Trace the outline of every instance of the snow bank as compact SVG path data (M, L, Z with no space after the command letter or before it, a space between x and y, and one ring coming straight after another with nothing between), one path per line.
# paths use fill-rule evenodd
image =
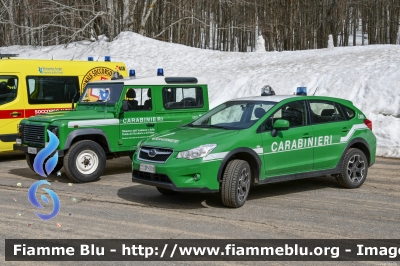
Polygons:
M356 106L360 108L373 123L373 130L378 139L377 155L400 158L400 89L396 86L400 86L400 45L376 45L300 51L254 53L224 52L205 50L150 39L131 32L123 32L112 42L101 41L93 42L88 41L72 43L66 48L62 45L47 47L18 46L0 47L0 53L17 53L23 58L72 59L80 59L87 60L87 56L94 56L96 60L103 61L105 55L110 55L113 61L122 61L126 63L129 69L135 69L137 76L156 75L157 68L163 67L166 76L203 76L209 78L209 94L211 107L233 98L256 95L260 95L260 89L265 85L271 85L277 94L293 94L297 86L307 86L309 94L313 94L317 87L316 95L332 96L351 100Z

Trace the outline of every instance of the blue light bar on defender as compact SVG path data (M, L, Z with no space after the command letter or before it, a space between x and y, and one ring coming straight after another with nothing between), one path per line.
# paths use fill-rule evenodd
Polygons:
M307 95L307 88L305 87L297 87L297 90L296 95Z
M88 61L94 61L94 58L92 57L88 57Z
M134 69L130 69L129 72L129 76L131 77L135 77L135 70Z
M164 73L162 68L158 68L157 71L157 76L164 76Z
M109 56L105 56L105 61L106 61L110 62L111 61L111 57Z

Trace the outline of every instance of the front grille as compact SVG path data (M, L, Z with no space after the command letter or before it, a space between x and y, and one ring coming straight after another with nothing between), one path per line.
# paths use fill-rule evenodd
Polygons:
M168 158L172 155L173 151L174 150L168 149L149 147L142 147L140 150L139 155L139 159L142 160L163 163L168 160Z
M38 145L45 146L45 126L41 125L39 125L25 124L23 131L23 142L26 143Z
M172 182L167 175L153 173L149 173L136 170L133 171L133 176L136 178L144 180L161 182L168 183L172 183Z

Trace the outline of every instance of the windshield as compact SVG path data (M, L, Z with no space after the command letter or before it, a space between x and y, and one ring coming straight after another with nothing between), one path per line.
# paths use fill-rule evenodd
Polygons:
M113 104L119 101L123 86L123 83L119 83L97 84L95 83L91 84L89 83L86 87L84 92L79 102L82 103L98 103L103 104L101 103Z
M189 124L188 126L195 127L211 127L229 129L245 129L250 127L260 119L270 109L276 104L275 102L255 101L231 101L220 105L215 108L211 110L203 116Z
M11 102L12 101L16 98L17 94L18 82L18 80L16 76L10 76L0 75L0 105Z

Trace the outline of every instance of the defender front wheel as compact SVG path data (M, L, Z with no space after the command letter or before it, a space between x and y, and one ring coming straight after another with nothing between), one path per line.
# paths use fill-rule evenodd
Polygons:
M26 160L27 164L31 170L35 172L35 171L33 167L34 161L37 155L33 154L26 153ZM63 162L62 158L58 158L58 160L57 164L53 170L52 173L57 173L63 166Z
M357 188L361 186L364 182L367 176L368 168L368 162L366 157L364 153L359 149L351 148L346 153L343 160L341 172L336 177L337 182L342 186L346 188Z
M225 206L237 208L243 206L246 200L249 193L251 178L251 173L249 164L245 161L236 159L229 162L224 172L222 183L221 191L222 201Z
M82 140L72 145L64 158L64 168L67 175L73 181L81 183L86 182L91 182L99 179L105 168L106 162L106 155L102 147L97 143L93 141L89 140Z

